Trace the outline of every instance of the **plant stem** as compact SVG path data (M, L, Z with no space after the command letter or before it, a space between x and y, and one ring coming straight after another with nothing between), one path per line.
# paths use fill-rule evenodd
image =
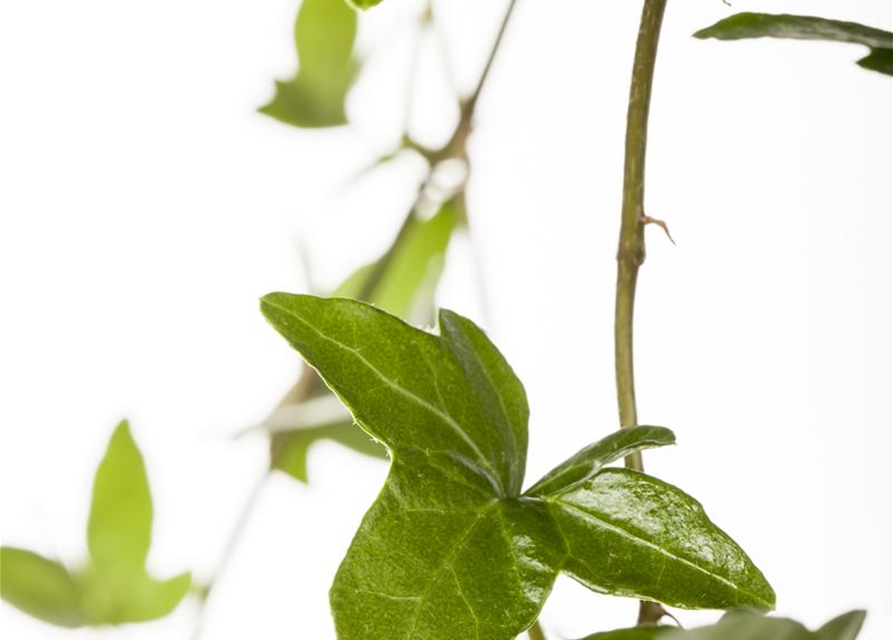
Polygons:
M644 224L644 190L648 120L655 64L666 0L645 0L641 17L632 74L627 116L622 217L617 257L618 263L615 314L615 367L618 405L621 429L638 425L634 375L633 348L633 328L635 295L639 269L645 259ZM640 607L639 624L655 622L664 614L660 604L642 601ZM641 453L637 452L626 457L626 467L640 472L644 470Z
M539 622L537 620L528 630L528 635L530 640L547 640L546 636Z

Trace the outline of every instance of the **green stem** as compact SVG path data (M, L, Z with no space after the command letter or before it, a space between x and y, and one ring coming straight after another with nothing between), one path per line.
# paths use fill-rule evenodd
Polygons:
M638 425L634 375L633 348L633 327L635 295L639 269L645 258L644 225L644 193L646 153L649 111L659 38L667 0L645 0L641 17L633 67L628 107L625 155L622 218L617 257L618 264L615 315L615 367L618 405L621 428L632 427ZM640 606L639 623L657 622L664 613L660 604L643 601ZM641 452L626 457L626 467L640 472L644 470Z
M547 640L546 636L538 620L534 625L529 628L527 632L530 640Z

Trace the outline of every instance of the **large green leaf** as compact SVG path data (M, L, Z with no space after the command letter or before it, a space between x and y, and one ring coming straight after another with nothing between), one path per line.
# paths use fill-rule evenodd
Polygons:
M338 126L346 123L345 98L359 68L353 52L357 26L357 15L341 0L303 0L296 22L294 35L299 63L298 74L288 82L276 81L276 92L272 101L260 108L260 112L291 125L308 128Z
M446 251L453 234L459 223L459 217L454 201L446 201L434 216L424 220L413 215L397 243L386 255L354 272L334 291L333 296L354 298L365 296L370 303L393 314L420 324L433 322L433 295L443 270ZM322 440L331 440L368 455L385 458L386 450L352 425L352 419L333 420L328 424L313 424L309 427L298 420L291 425L283 424L292 416L304 416L307 397L294 402L285 399L266 423L276 422L277 433L271 438L271 459L273 468L283 471L301 482L308 482L307 459L311 446ZM326 391L321 389L309 399L316 399Z
M866 45L871 50L870 54L857 62L860 66L893 76L893 33L856 23L825 19L815 17L781 14L739 13L693 34L698 38L714 38L724 40L733 40L766 37L811 40L822 40Z
M671 432L642 426L591 447L547 476L535 492L521 493L525 468L528 408L524 389L498 350L471 321L444 309L439 316L440 336L417 330L385 312L357 301L275 293L264 297L261 307L269 322L293 345L346 405L362 429L388 448L393 462L383 490L366 515L333 583L331 601L339 637L343 640L450 640L473 637L483 640L510 640L534 622L561 569L600 592L654 598L687 607L773 606L775 597L762 575L733 541L711 524L695 501L680 491L645 475L617 470L592 470L602 462L643 448L672 442ZM668 531L677 526L692 538L685 542Z
M168 615L185 596L191 584L190 574L185 573L168 580L157 581L146 573L145 564L151 543L152 503L144 461L125 420L114 431L95 475L87 535L89 561L82 570L70 573L61 565L24 550L3 548L2 598L26 612L48 622L63 626L98 625L148 621Z
M79 590L74 578L63 565L27 550L11 547L1 547L0 552L0 594L4 600L26 613L49 623L65 627L76 627L84 625L86 621L81 604Z
M756 612L744 610L735 610L728 613L715 625L688 630L682 630L672 627L659 627L623 629L590 635L582 640L651 640L656 637L662 640L856 640L865 618L865 611L853 611L842 615L832 620L816 631L812 632L798 622L785 618L764 617Z

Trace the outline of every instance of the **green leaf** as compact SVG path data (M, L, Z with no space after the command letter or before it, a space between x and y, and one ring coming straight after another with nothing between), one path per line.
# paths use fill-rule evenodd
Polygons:
M60 626L98 625L148 621L168 615L188 593L191 583L190 574L185 573L168 580L159 581L146 574L145 565L151 542L152 502L143 458L131 434L128 422L123 420L112 434L105 454L96 471L87 533L90 561L82 571L70 574L63 566L26 550L3 548L2 597L29 614Z
M65 627L78 627L85 624L86 620L81 607L78 587L73 577L63 565L27 550L11 547L1 547L0 552L0 596L12 605L32 616L52 624Z
M872 49L869 55L857 61L858 65L866 69L876 71L884 74L893 76L893 50L889 49Z
M775 602L769 586L735 543L711 524L695 501L678 490L650 477L612 469L589 475L595 461L673 439L665 430L645 427L596 445L585 463L566 464L549 476L548 495L521 495L526 457L528 408L524 389L498 350L472 322L445 309L439 314L440 336L417 330L391 315L357 301L275 293L262 298L261 308L269 322L297 349L350 410L360 427L388 448L393 462L383 490L367 513L338 572L331 591L332 607L340 640L398 640L423 637L432 640L474 637L484 640L511 640L535 621L560 569L600 591L622 595L641 595L690 607L748 604L765 607ZM692 541L680 541L667 530L681 524ZM644 513L633 514L625 500Z
M842 615L825 624L821 629L812 632L796 621L785 618L764 617L758 612L745 609L728 611L715 625L688 630L684 630L669 626L644 628L640 627L593 634L581 640L650 640L655 637L664 640L856 640L865 618L865 611L853 611Z
M798 622L785 618L764 617L758 612L744 609L728 611L715 625L688 630L684 630L669 626L655 627L637 627L593 634L581 640L651 640L656 637L662 640L856 640L865 618L865 611L853 611L842 615L832 620L815 632L811 632Z
M687 608L727 608L731 606L748 605L768 609L775 606L775 594L762 574L733 540L711 522L698 502L677 488L650 476L625 469L611 468L545 497L569 547L568 560L563 570L580 582L596 591L659 601L669 605Z
M128 576L143 573L151 542L152 502L143 458L132 437L127 421L122 421L115 430L109 442L106 453L95 474L91 509L88 524L88 547L93 561L99 570Z
M299 67L297 75L287 82L277 81L275 97L258 111L288 124L304 128L332 127L346 123L345 98L359 67L353 52L357 26L356 13L346 6L343 0L303 0L295 25L295 38Z
M766 37L808 40L821 40L860 44L870 47L872 53L858 61L859 66L893 76L893 59L890 51L893 47L893 33L856 23L832 20L814 17L781 14L739 13L695 33L694 36L701 39L712 38L724 40L733 40Z
M331 440L368 456L386 459L387 455L384 448L355 426L352 420L274 434L271 446L275 469L281 470L300 482L308 482L307 464L309 451L314 444L322 440Z
M94 567L88 569L81 577L80 581L84 608L91 624L98 625L147 622L167 616L173 611L189 591L191 584L191 576L187 572L166 580L156 580L143 572L125 579L119 574L100 571Z
M435 215L425 220L414 216L390 254L355 271L332 294L337 297L360 297L368 288L368 301L393 314L420 323L433 322L433 297L443 269L448 244L459 223L459 216L453 200L444 203ZM311 446L322 440L333 440L363 454L381 458L387 458L384 448L354 426L352 420L337 420L327 424L316 424L309 428L294 424L292 429L274 434L271 440L271 459L273 468L286 472L300 482L308 482L307 459ZM286 414L301 414L305 402L283 403L265 424ZM375 283L368 282L374 275L378 278Z
M594 476L607 464L640 450L675 444L675 435L668 429L661 427L640 426L638 427L618 430L598 442L588 446L551 471L528 490L527 495L543 496L557 489L567 489Z

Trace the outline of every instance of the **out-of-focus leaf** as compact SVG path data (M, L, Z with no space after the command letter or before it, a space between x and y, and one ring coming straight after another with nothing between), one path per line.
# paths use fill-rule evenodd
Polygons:
M122 421L114 431L95 475L87 535L89 562L81 571L69 573L63 566L21 549L2 549L2 597L28 613L48 622L62 626L99 625L149 621L169 614L190 590L191 576L185 573L168 580L159 581L146 574L145 563L151 543L152 503L143 457L131 435L127 421Z
M283 471L300 482L308 482L307 465L308 453L311 446L321 440L331 440L366 455L386 459L387 455L385 448L373 440L350 421L336 423L275 434L271 447L276 469Z
M124 421L118 425L109 442L106 453L96 471L87 534L88 548L94 564L102 573L114 573L128 576L142 574L151 542L152 502L143 458L131 435L128 422Z
M825 19L816 17L780 14L739 13L695 33L695 37L704 39L713 38L724 40L733 40L765 37L810 40L821 40L860 44L870 48L871 53L858 61L859 66L893 76L893 33L856 23Z
M299 63L298 74L288 82L277 81L274 98L267 104L260 108L261 112L285 123L304 128L329 127L346 124L345 99L359 66L353 52L357 26L357 15L341 0L303 0L295 25L294 35Z
M63 565L27 550L11 547L1 547L0 552L0 597L24 612L32 616L55 625L66 627L78 627L87 623L82 609L78 587L73 577Z
M147 622L166 616L172 612L189 591L191 584L191 576L187 572L166 580L155 580L144 572L132 575L125 581L120 574L101 572L94 567L87 569L80 579L83 606L90 623L97 625Z
M393 316L358 301L276 293L261 299L266 318L304 357L346 405L361 428L388 447L393 462L383 490L365 516L330 590L332 607L340 640L454 640L460 638L511 640L534 622L560 570L600 592L654 599L686 607L773 606L775 594L741 549L707 519L699 504L679 490L646 475L617 469L592 470L601 463L639 448L672 442L670 431L644 426L596 444L549 476L543 495L521 494L526 461L528 408L524 389L501 354L476 324L446 309L439 313L440 336L415 329Z
M444 203L439 211L426 221L413 216L402 238L391 254L359 269L352 274L332 293L333 297L359 298L367 287L368 280L377 269L383 269L364 301L415 324L432 323L434 314L433 295L443 270L446 249L459 222L455 201L451 200Z
M842 615L832 620L815 632L810 631L800 623L786 618L765 617L757 612L745 610L733 610L722 617L715 625L687 630L670 627L633 628L593 634L581 640L650 640L655 637L664 640L856 640L865 618L865 611L853 611Z
M378 307L418 324L430 324L433 319L433 297L443 269L446 250L459 221L454 201L446 201L435 215L425 221L414 216L391 254L359 269L349 276L332 294L336 297L356 298L369 289L368 300ZM265 423L276 422L277 433L271 438L271 459L273 468L283 471L301 482L308 482L307 460L310 447L320 440L333 440L361 453L375 457L387 458L386 450L353 425L352 419L335 421L330 424L314 425L308 428L295 424L293 429L284 432L281 418L288 414L300 413L307 402L286 403L280 405ZM372 287L367 286L374 273L379 277Z

